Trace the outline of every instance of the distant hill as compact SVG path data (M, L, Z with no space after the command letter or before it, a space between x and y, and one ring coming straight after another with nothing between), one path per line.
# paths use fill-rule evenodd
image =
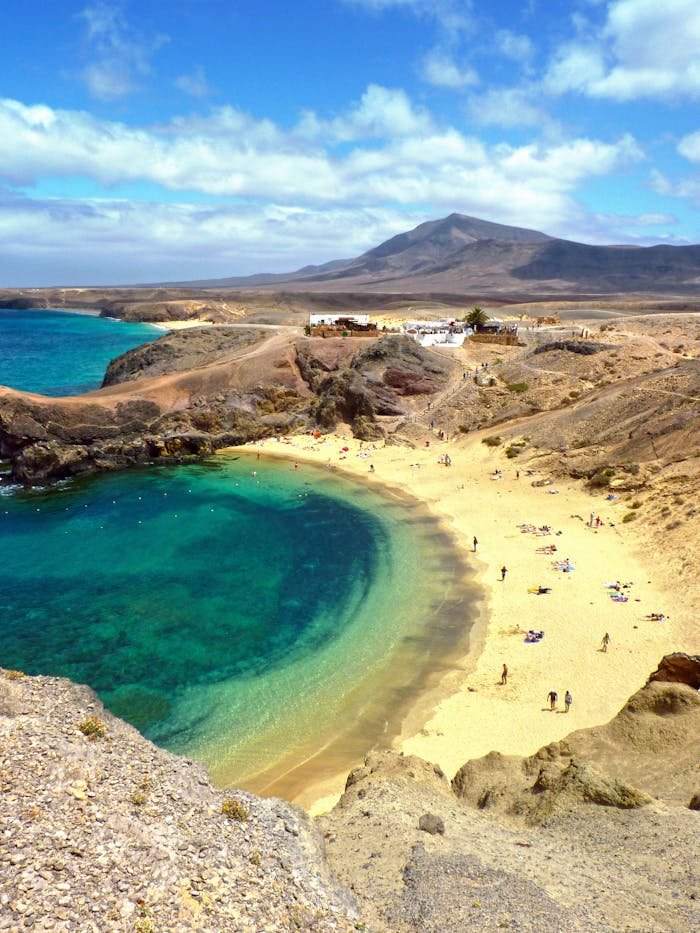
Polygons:
M313 265L285 274L265 274L170 284L190 288L252 288L269 290L348 291L395 293L476 292L492 296L529 293L550 294L614 294L629 293L700 294L700 246L594 246L551 237L538 231L489 222L456 213L442 219L426 222L407 232L397 235L355 258Z

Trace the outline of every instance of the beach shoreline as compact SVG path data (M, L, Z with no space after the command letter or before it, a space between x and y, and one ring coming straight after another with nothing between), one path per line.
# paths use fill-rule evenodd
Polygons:
M675 650L690 650L692 604L683 605L642 559L634 530L621 523L623 503L589 492L580 481L566 479L549 486L533 486L544 474L525 475L528 469L481 443L481 433L442 442L428 432L429 445L418 448L365 444L339 432L316 439L308 435L266 440L239 448L262 456L319 464L389 491L392 487L421 502L445 524L475 569L484 593L482 616L467 654L414 701L393 747L438 764L450 779L462 763L493 751L525 756L575 730L606 723L645 681L663 655ZM314 815L331 808L344 790L345 772L312 780L295 801ZM606 583L634 583L620 592L627 600L613 600ZM540 642L525 642L528 629L546 632ZM551 689L558 693L557 710L552 713L546 700ZM552 527L549 533L522 531L520 525ZM568 558L575 569L566 572L552 565ZM574 696L570 711L564 712L565 690ZM643 618L659 611L667 617L663 622ZM589 527L590 514L600 515L601 526ZM608 651L600 650L604 633L611 635ZM502 664L508 664L507 683L501 684ZM537 548L556 547L554 554L541 554ZM529 591L540 585L549 591L540 595ZM444 454L449 452L452 466L444 466Z

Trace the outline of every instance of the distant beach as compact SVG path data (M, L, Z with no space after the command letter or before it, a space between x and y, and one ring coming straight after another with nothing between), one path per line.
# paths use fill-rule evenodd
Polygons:
M424 504L450 528L486 594L484 635L432 686L415 695L394 746L440 765L449 777L467 760L497 750L505 754L528 754L576 729L609 721L668 651L688 649L693 611L639 555L639 542L631 528L621 524L623 505L600 494L592 495L579 481L567 480L539 487L532 484L541 478L482 444L480 434L441 443L428 433L429 447L369 446L340 433L315 440L308 436L266 441L247 447L264 455L320 463L370 483L394 488ZM294 799L315 813L331 807L343 789L345 774L323 774ZM555 711L550 711L547 696L553 689L558 695ZM545 633L541 639L528 641L527 630ZM572 695L571 709L565 713L565 691ZM601 647L606 632L611 640L606 652ZM508 668L506 683L501 683L504 663ZM452 466L443 465L448 452Z

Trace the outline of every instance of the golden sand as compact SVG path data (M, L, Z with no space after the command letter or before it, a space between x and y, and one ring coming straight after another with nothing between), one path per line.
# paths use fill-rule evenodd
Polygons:
M248 448L270 455L329 465L365 482L396 486L426 503L446 524L476 567L486 595L486 624L483 642L446 675L436 695L417 697L414 713L407 717L397 748L439 764L450 778L465 761L494 751L525 756L577 729L607 722L645 681L663 655L675 650L699 650L691 635L695 604L686 596L684 604L649 563L642 563L640 543L633 525L620 523L626 508L619 500L608 501L605 492L591 493L578 481L566 480L547 486L533 486L542 474L527 475L525 466L482 444L480 434L440 443L429 434L430 446L418 449L364 444L338 433L315 440L307 436L261 442ZM297 801L315 814L331 808L344 788L345 773L309 787ZM606 583L634 584L622 590L629 600L616 603ZM549 535L522 531L519 525L552 527ZM545 631L542 641L526 643L526 630ZM575 569L565 572L552 566L554 561L568 558ZM556 712L550 711L546 696L553 689L559 696ZM570 712L564 712L564 696L567 689L574 697ZM611 637L607 653L600 649L605 632ZM602 526L590 527L591 512L600 517ZM530 590L540 585L551 590L539 596ZM647 618L651 613L664 613L663 623ZM452 460L450 468L438 461L447 452ZM500 683L504 662L508 668L507 684ZM557 552L545 555L540 549L554 545ZM371 458L359 458L360 447ZM503 477L492 477L497 468Z

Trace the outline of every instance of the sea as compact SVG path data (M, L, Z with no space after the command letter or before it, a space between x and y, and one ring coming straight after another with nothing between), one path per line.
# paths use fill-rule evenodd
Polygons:
M146 467L33 490L0 485L0 666L34 674L59 675L94 688L107 708L164 748L205 761L215 782L293 798L307 782L355 765L370 748L390 743L417 700L467 648L476 599L464 561L449 534L425 508L395 490L371 488L323 468L231 451L196 464ZM153 335L116 322L58 312L0 311L3 344L0 382L44 394L77 393L100 382L116 340L137 344ZM334 459L339 442L323 441Z

